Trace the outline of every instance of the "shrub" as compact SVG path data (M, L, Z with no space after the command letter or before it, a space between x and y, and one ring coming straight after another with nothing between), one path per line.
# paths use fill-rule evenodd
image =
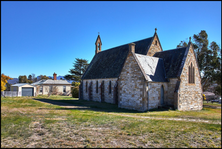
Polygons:
M71 94L72 92L72 97L75 98L79 98L79 87L75 87L74 89L73 87Z

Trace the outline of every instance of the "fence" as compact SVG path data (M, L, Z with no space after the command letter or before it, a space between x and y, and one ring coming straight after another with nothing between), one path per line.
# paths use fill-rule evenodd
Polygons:
M10 97L14 97L21 96L21 92L15 91L1 91L1 96Z

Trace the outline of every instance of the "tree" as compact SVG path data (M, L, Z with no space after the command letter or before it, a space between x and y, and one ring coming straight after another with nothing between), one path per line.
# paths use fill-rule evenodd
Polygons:
M87 60L83 59L76 58L75 62L73 63L73 67L75 68L71 69L70 69L69 73L71 73L66 75L63 77L67 80L71 80L79 82L81 81L81 78L84 73L86 70L88 66L89 65Z
M32 73L32 80L33 82L37 82L37 78L36 78L34 73Z
M39 80L45 79L46 80L50 78L45 75L40 75L39 77L41 78Z
M187 45L188 45L186 41L181 41L181 43L177 45L177 48L183 47L187 47Z
M3 74L1 74L1 91L4 91L6 88L6 86L5 86L7 82L7 80L10 80L8 79L12 80L13 78L10 77Z
M28 78L28 80L32 81L32 75L29 75Z
M18 76L20 77L17 79L19 79L19 83L28 83L28 79L27 79L26 75L22 76Z

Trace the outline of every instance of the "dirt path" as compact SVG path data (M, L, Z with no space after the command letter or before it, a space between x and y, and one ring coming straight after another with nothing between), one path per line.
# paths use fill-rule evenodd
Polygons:
M164 120L182 121L191 122L197 122L213 124L220 124L221 126L221 121L204 120L198 119L194 119L178 118L171 118L155 117L143 116L139 116L123 114L108 112L106 113L108 114L115 115L119 116L128 117L140 118L145 119ZM73 109L89 109L93 110L95 108L91 108L87 106L76 106L72 104L67 103L57 102L52 100L44 99L34 99L36 100L47 103L56 105L60 106L64 108Z
M166 118L156 117L140 116L136 116L123 114L113 113L107 113L109 114L121 116L125 117L129 117L140 118L147 119L162 120L172 120L177 121L196 122L208 123L213 124L221 124L221 122L219 121L205 120L197 119L193 119L177 118Z

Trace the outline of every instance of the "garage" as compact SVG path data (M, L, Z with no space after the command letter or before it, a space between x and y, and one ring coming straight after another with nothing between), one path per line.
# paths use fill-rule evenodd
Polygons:
M22 87L22 96L33 96L34 94L34 88L28 87Z
M16 92L14 93L18 95L16 96L35 96L36 94L36 87L27 83L16 83L18 84L11 85L11 89L10 90L14 92Z

